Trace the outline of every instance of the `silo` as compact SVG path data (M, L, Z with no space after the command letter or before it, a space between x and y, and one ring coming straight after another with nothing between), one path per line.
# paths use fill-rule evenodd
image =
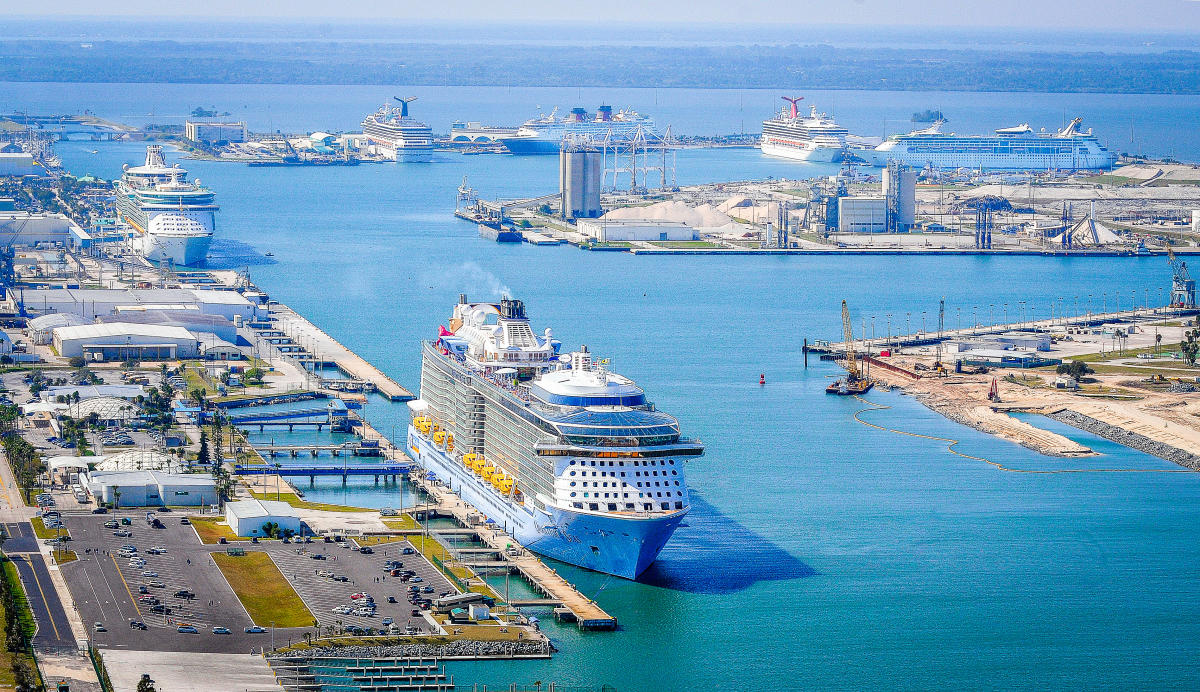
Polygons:
M916 173L914 169L891 161L883 172L882 186L887 198L887 207L889 215L888 228L889 232L909 232L915 223L915 207Z
M590 143L564 142L560 152L560 188L561 210L563 219L588 218L598 218L603 212L600 206L600 185L602 173L602 158L599 149Z

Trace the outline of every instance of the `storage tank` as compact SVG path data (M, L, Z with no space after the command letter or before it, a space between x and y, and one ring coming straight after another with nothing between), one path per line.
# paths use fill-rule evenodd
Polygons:
M915 223L916 170L891 160L883 172L882 187L888 203L887 205L890 216L888 226L889 232L908 232Z
M589 143L573 142L564 142L560 152L560 197L562 218L567 219L599 217L603 212L600 205L600 185L603 168L601 154L598 148Z

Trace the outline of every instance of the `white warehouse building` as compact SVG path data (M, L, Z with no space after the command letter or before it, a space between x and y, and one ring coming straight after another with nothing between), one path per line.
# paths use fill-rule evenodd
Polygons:
M194 334L181 327L143 324L109 323L54 328L52 342L59 355L65 358L81 356L87 360L96 362L135 360L168 360L197 357L200 352L200 343Z
M697 238L696 230L685 224L670 221L652 220L604 219L578 219L576 223L577 230L582 234L600 242L635 241L691 241Z
M61 289L9 290L9 298L32 314L72 313L91 319L123 310L196 310L202 314L219 316L231 321L252 319L263 314L267 308L253 303L235 291L183 289Z
M215 483L211 475L205 473L195 474L176 474L150 470L136 471L92 471L85 474L84 484L97 503L117 503L119 507L201 506L216 503Z
M262 527L268 523L276 523L283 532L290 531L299 535L301 528L301 523L295 508L285 502L250 499L225 503L225 520L236 536L251 537L262 537L266 535Z

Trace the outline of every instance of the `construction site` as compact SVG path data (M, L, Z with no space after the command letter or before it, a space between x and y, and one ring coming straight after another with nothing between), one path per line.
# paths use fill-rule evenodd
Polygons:
M876 387L915 396L927 407L955 421L1050 456L1075 457L1096 455L1090 447L1010 414L1039 414L1200 472L1200 398L1200 373L1195 366L1200 349L1195 284L1184 260L1171 254L1169 260L1172 272L1170 302L1164 307L1147 307L955 329L946 329L945 300L941 301L935 330L870 339L854 336L848 307L843 300L844 343L805 345L805 360L812 352L841 363L848 373L828 386L829 394L858 396ZM869 408L880 405L863 399Z

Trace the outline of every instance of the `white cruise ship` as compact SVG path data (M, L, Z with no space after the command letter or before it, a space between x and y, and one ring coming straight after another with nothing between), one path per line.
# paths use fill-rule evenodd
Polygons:
M133 229L132 249L150 260L184 266L192 266L204 262L213 237L215 213L219 208L214 201L214 193L201 185L199 180L188 182L186 171L178 165L166 166L160 145L148 145L144 165L135 167L124 165L122 178L116 182L116 210L119 217Z
M844 155L848 130L837 123L825 113L819 113L813 104L807 117L799 114L799 103L803 98L781 97L791 105L783 107L776 117L763 121L763 131L760 147L764 154L785 158L818 162L829 162L840 161Z
M403 98L393 97L400 104L396 106L385 104L379 110L365 118L362 123L363 131L371 145L378 149L383 155L401 162L428 162L432 160L433 144L433 134L430 126L409 116L408 106L416 97Z
M511 153L520 155L537 154L557 154L565 137L569 135L573 138L586 137L599 142L610 136L618 139L630 137L640 129L650 138L659 137L654 120L633 110L622 110L614 113L611 106L600 106L593 118L584 108L573 108L566 117L557 117L557 108L549 114L526 121L514 134L497 138Z
M407 434L407 450L426 473L431 473L533 552L593 570L634 579L652 563L690 508L684 461L704 453L701 443L682 437L676 418L655 409L634 381L607 370L605 361L594 362L586 346L565 355L548 328L543 335L534 334L521 301L506 298L499 303L472 303L462 295L440 337L423 343L420 399L409 403L413 418Z
M1082 170L1111 168L1116 157L1101 144L1091 130L1082 131L1080 118L1076 118L1062 130L1055 132L1035 132L1029 124L997 129L990 135L960 135L942 132L945 121L939 120L928 128L890 137L874 149L855 149L851 152L871 164L885 166L890 159L917 168L963 168L987 170Z

